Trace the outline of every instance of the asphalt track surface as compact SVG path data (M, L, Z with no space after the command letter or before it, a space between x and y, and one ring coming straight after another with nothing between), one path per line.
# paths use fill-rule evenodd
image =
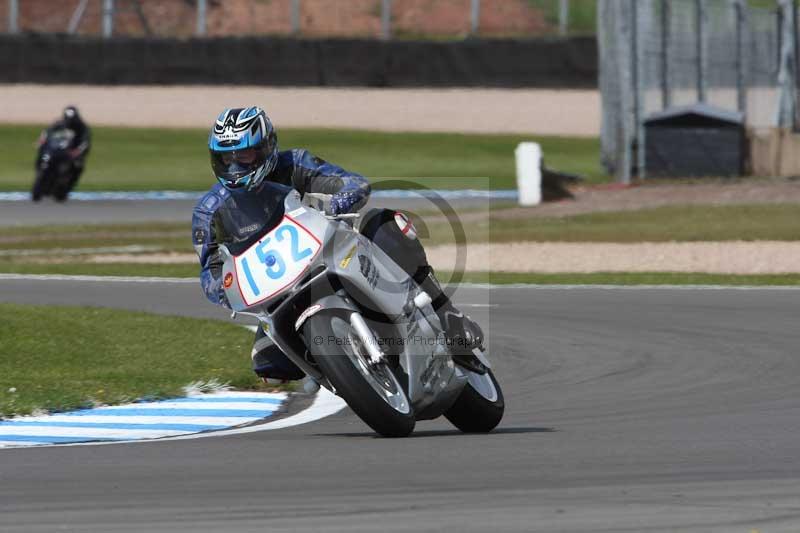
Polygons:
M187 441L0 450L0 532L56 531L96 532L171 531L211 532L280 531L672 531L767 532L800 530L800 464L797 457L800 432L800 330L797 325L799 291L765 290L652 290L461 288L455 298L489 327L490 350L508 403L505 419L493 434L461 435L443 421L420 422L412 439L379 439L348 410L317 422L283 430ZM79 282L1 280L0 301L105 305L168 314L227 318L205 302L194 284Z
M114 224L156 222L185 222L189 225L196 200L110 200L80 201L70 200L62 204L46 199L36 204L29 201L8 201L0 200L0 227L9 226L47 226L67 224ZM436 210L436 206L424 198L400 199L391 198L383 199L371 198L368 207L380 207L426 211ZM463 199L461 200L448 200L448 204L457 210L462 208L481 209L488 209L490 201L482 199Z

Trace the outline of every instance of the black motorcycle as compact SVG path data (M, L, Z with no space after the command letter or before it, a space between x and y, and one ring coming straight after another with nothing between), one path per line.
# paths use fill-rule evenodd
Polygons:
M31 194L33 202L38 202L45 196L52 196L57 202L64 202L77 182L77 172L74 159L69 148L75 135L72 130L65 128L49 131L40 148L36 164L36 178L33 185Z

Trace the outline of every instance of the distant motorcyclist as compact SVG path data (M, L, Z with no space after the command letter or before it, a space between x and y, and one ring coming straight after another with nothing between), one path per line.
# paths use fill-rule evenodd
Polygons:
M46 165L42 164L48 149L48 141L56 135L63 140L64 148L70 164L66 170L68 175L64 188L65 192L63 200L67 193L75 187L85 168L85 162L91 146L90 129L82 119L76 107L71 105L64 108L61 118L52 124L40 134L38 141L38 150L36 162L37 182L41 181L41 172ZM34 193L33 198L37 202L41 196Z
M275 129L263 110L257 107L225 109L218 117L210 133L208 144L213 172L218 181L200 200L194 209L192 223L193 243L201 265L200 283L208 300L229 308L222 285L222 270L224 259L219 251L219 245L244 241L265 226L264 209L246 209L245 205L267 205L267 195L274 195L274 189L262 186L268 181L290 186L302 194L319 193L330 195L330 209L333 214L356 212L367 203L371 190L368 181L362 176L325 161L303 149L279 151ZM383 209L373 209L366 213L360 226L360 232L379 246L415 279L433 300L433 305L443 322L448 339L454 344L470 347L481 345L483 336L479 326L456 309L441 288L408 219L402 214ZM305 374L281 352L259 327L251 354L254 372L264 380L287 381L301 379Z

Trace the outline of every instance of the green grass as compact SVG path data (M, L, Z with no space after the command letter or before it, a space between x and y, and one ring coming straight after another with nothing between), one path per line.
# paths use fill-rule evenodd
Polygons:
M304 147L323 158L368 177L380 188L379 178L401 178L409 183L395 184L391 187L416 188L422 186L433 188L515 188L514 149L519 142L534 140L542 145L547 164L554 169L585 175L592 182L609 181L599 165L599 140L595 138L576 138L517 135L479 135L424 133L389 133L349 130L311 129L282 129L279 133L281 148ZM149 190L202 191L213 184L206 145L208 133L207 129L164 129L95 127L93 131L93 143L86 170L77 189L82 191ZM33 144L42 128L36 126L0 125L0 142L4 147L0 168L0 191L28 191L32 182L35 151Z
M18 249L39 250L59 248L66 249L137 245L177 252L192 252L190 222L184 223L156 223L104 225L25 226L3 228L0 234L0 251ZM187 213L187 221L192 216Z
M770 275L738 275L664 272L630 273L574 273L552 274L548 273L466 272L460 282L473 283L510 284L515 283L553 285L574 284L603 285L739 285L767 286L772 285L800 285L800 274ZM117 264L99 264L73 264L45 265L18 264L14 265L0 265L0 272L5 273L115 276L136 276L194 278L198 276L198 268L193 265ZM452 273L440 273L441 281L447 282L452 280Z
M636 211L591 214L566 217L524 217L506 218L503 210L492 211L490 218L467 219L463 228L468 238L467 245L483 242L535 241L540 242L612 242L621 243L654 242L752 241L765 240L790 241L800 240L797 222L800 218L800 205L779 204L773 205L693 206L676 206ZM66 256L55 249L135 245L166 252L192 253L188 223L151 223L104 226L6 227L0 237L0 273L176 277L197 277L199 272L199 264L133 264L125 263L97 264L85 262L88 254ZM424 246L453 242L450 226L434 218L426 218L426 225L417 224ZM15 248L41 252L34 256L15 255ZM758 277L768 281L782 278Z
M525 241L552 242L615 242L622 243L645 242L686 242L742 240L746 241L765 240L793 241L800 240L800 204L779 204L773 205L692 206L674 206L639 210L588 214L565 217L526 217L504 218L502 212L496 213L488 220L464 222L464 228L469 243ZM433 242L452 241L452 232L449 225L438 222L427 223Z
M595 35L597 27L597 8L598 0L571 0L569 4L569 21L568 30L570 35ZM543 12L546 21L550 27L551 32L557 31L559 22L559 0L527 0L530 6ZM747 0L746 4L751 7L760 8L776 9L778 3L777 0ZM711 10L710 17L714 17L718 10Z
M505 210L495 210L485 216L466 215L462 226L470 243L524 241L551 242L686 242L742 240L746 241L765 240L793 241L800 240L800 205L793 204L764 205L700 206L674 206L632 211L597 213L563 217L526 217L524 212L516 212L513 218L507 216ZM34 263L21 256L15 257L10 250L24 249L33 250L72 249L138 245L157 251L192 253L189 227L188 223L173 223L121 224L112 226L79 225L75 226L28 227L7 227L0 235L0 266L13 261ZM442 217L426 216L417 227L426 245L452 242L452 230Z
M88 406L94 403L115 404L142 398L180 397L183 387L194 381L218 380L243 389L257 388L260 384L251 371L248 356L253 334L239 326L214 321L152 315L143 313L81 307L27 306L0 304L0 405L0 416L23 414L40 409L56 411Z
M596 33L597 7L597 0L572 0L569 5L569 11L568 30L571 35L582 34L592 35ZM543 12L547 23L551 26L551 31L557 31L559 23L559 0L528 0L528 3L533 7Z

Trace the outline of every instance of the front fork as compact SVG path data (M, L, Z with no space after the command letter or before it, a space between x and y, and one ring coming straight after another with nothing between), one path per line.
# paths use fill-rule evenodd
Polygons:
M352 312L350 315L350 324L354 329L360 341L365 348L369 356L369 364L376 365L386 362L386 357L380 349L378 341L374 334L360 313Z

